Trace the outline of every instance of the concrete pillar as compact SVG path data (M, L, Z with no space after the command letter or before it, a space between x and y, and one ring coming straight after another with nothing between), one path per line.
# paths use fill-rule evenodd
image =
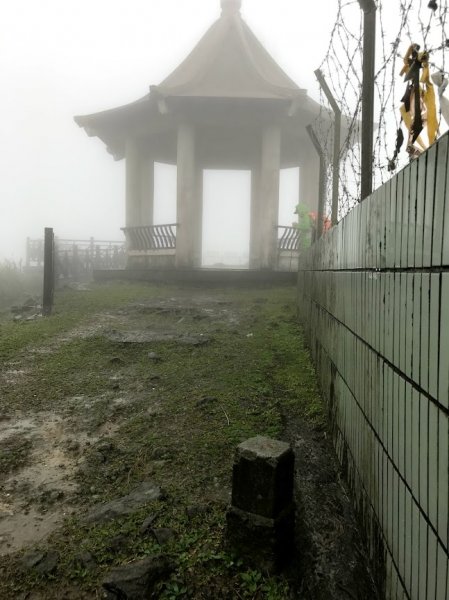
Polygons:
M141 225L154 225L154 160L152 156L148 156L142 161L141 178Z
M261 265L261 250L260 227L261 210L260 197L260 163L256 166L254 166L251 172L251 193L250 226L250 255L249 259L250 269L260 269Z
M194 265L198 268L202 266L202 249L203 227L203 168L197 166L196 171L196 187L195 210L195 219L192 226L195 233L194 242Z
M295 511L293 495L294 483L294 454L289 444L261 436L257 436L239 445L236 450L233 472L231 507L227 511L227 528L226 537L229 547L247 563L261 570L270 572L278 570L291 556L294 545L294 529Z
M195 132L193 126L184 124L179 126L177 148L177 223L176 268L195 268L201 266L201 221L202 213L201 208L202 204L199 192L199 174L195 158Z
M126 227L132 227L142 225L141 218L141 157L137 142L133 139L128 139L126 143L125 157L126 163Z
M281 137L280 128L274 125L265 128L262 137L262 149L260 183L260 208L259 231L261 248L260 257L260 268L265 269L276 269L277 249L279 202Z

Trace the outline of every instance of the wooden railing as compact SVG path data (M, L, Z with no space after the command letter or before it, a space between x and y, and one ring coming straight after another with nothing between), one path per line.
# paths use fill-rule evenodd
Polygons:
M96 240L92 237L88 240L72 240L55 238L55 265L58 276L71 277L90 272L94 269L121 269L126 265L126 258L125 245L123 241L112 241ZM26 268L42 267L44 256L44 243L42 239L32 239L28 238L26 246Z
M169 224L165 225L141 226L121 228L125 235L128 243L129 251L143 252L146 251L164 251L176 249L176 224Z
M26 267L39 267L43 266L44 258L44 239L35 239L27 238L26 243L26 262L25 260Z
M283 251L298 251L300 246L300 231L296 227L278 226L278 250Z

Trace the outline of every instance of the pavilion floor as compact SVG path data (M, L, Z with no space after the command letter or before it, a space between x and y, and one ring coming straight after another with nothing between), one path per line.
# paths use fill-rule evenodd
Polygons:
M223 269L204 268L200 269L159 270L151 269L131 269L109 270L95 270L93 275L96 282L117 281L144 281L158 283L216 284L221 285L231 284L250 285L258 284L263 285L272 285L295 284L297 279L297 273L293 272L243 269Z

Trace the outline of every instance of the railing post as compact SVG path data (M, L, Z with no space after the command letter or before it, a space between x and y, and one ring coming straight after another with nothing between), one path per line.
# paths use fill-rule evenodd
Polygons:
M89 251L90 257L90 266L91 270L93 270L95 265L94 266L95 254L95 242L93 236L92 238L91 236L89 245L90 249Z
M42 267L44 260L44 243L40 239L37 245L37 263L38 267Z
M44 249L44 265L43 288L43 315L48 316L51 314L53 305L54 295L55 266L54 253L54 233L52 228L45 228Z
M332 225L336 225L338 221L339 182L340 178L340 155L341 133L341 111L320 69L316 69L315 74L317 79L334 113L334 137L333 160L333 167L332 208L331 219Z
M317 232L317 238L321 237L323 232L324 218L324 209L326 190L326 161L325 154L314 131L312 126L308 125L306 129L314 147L319 156L320 161L319 178L319 189L316 232Z
M31 252L30 243L30 237L27 237L26 240L26 267L28 268L30 265L30 250Z
M358 0L364 14L363 55L363 73L362 96L362 123L361 127L362 133L361 166L361 201L372 193L373 166L374 111L375 48L376 44L376 5L374 0Z

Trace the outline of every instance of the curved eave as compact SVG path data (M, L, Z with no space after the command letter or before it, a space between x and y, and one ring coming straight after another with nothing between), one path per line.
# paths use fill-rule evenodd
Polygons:
M309 114L314 117L319 112L319 105L308 97L305 90L298 90L296 97L288 98L273 97L257 98L237 94L217 97L189 95L178 96L174 95L168 97L162 94L159 88L152 86L150 94L134 102L115 108L87 115L78 115L73 118L78 126L82 127L90 137L99 137L103 139L119 136L126 136L130 128L144 119L148 122L149 118L158 119L168 113L176 113L196 106L202 109L207 106L213 107L225 103L236 109L246 109L251 114L253 108L262 107L274 115L288 115L293 116L299 113Z
M148 144L150 139L156 150L164 147L165 142L176 134L176 124L186 119L203 128L246 128L259 129L269 122L277 122L287 139L305 137L305 127L315 121L320 112L320 105L304 93L292 100L286 99L185 97L187 96L163 98L153 87L151 93L135 102L123 106L93 114L74 117L76 123L85 130L90 137L98 137L106 146L109 153L117 160L123 159L125 152L126 138L136 135L142 139L142 143ZM344 138L347 131L346 123L343 121L342 133Z
M124 145L127 130L137 121L142 118L149 115L154 104L150 93L134 102L115 108L87 115L78 115L73 118L79 127L83 128L89 137L97 137L104 142L108 150L113 156L115 160L121 160L124 156Z
M75 122L82 127L86 127L98 125L115 124L124 124L137 116L140 116L148 112L153 106L153 100L150 94L149 94L144 97L134 102L122 106L92 114L74 117Z
M164 97L183 97L240 98L263 99L284 99L289 100L306 95L305 90L301 89L282 69L270 55L238 13L236 14L225 14L214 23L183 62L156 88Z

